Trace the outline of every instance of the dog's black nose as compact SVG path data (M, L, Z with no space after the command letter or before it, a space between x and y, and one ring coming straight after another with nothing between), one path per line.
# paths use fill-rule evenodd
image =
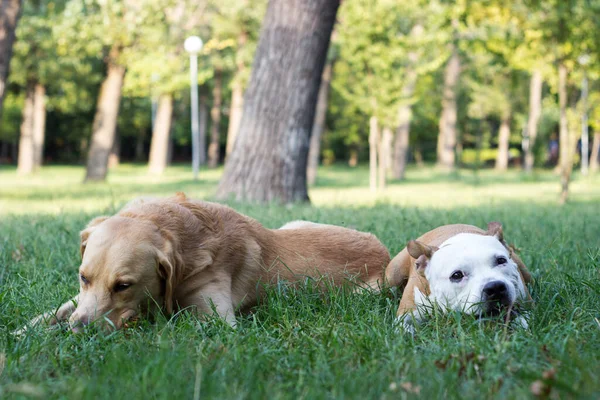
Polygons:
M483 292L484 296L487 301L501 301L505 299L508 295L508 290L507 286L504 282L500 281L493 281L486 284L483 288Z

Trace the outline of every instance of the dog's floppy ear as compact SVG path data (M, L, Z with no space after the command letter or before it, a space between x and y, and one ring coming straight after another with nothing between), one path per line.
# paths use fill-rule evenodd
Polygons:
M502 225L500 222L494 221L489 223L488 222L487 231L487 235L496 237L500 242L504 242Z
M80 252L82 259L84 254L87 244L88 239L90 235L96 228L100 224L104 221L110 217L106 216L101 216L93 219L89 222L85 229L80 232Z
M430 259L438 248L434 246L430 246L423 243L415 240L411 240L407 245L407 250L411 257L416 260L415 265L418 272L422 275L424 274L424 271L428 264Z
M165 254L161 251L157 249L157 270L158 274L165 282L165 286L164 301L165 309L168 314L172 314L173 310L173 291L175 283L175 272L173 264Z

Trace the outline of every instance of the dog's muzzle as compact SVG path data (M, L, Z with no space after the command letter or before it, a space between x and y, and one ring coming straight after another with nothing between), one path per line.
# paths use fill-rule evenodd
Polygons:
M491 281L484 285L482 292L482 296L484 312L491 315L498 314L503 309L511 305L509 290L505 282L499 281Z

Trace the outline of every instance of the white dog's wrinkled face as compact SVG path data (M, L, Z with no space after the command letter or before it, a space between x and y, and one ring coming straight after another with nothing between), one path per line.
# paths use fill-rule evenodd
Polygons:
M434 252L425 269L425 275L429 283L431 292L428 300L442 305L449 309L477 315L494 315L509 308L518 300L526 298L525 286L517 265L510 257L508 249L494 236L461 233L447 240Z

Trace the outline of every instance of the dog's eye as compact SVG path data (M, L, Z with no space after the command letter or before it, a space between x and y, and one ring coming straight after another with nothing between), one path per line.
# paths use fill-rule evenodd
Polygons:
M121 292L127 289L131 286L131 284L125 283L116 283L113 289L114 292Z
M464 275L462 271L456 271L450 276L450 280L454 282L458 282L462 280L464 277Z
M498 265L502 265L507 263L507 259L506 258L502 256L498 256L497 258L496 256L496 264Z
M80 278L83 284L87 285L88 283L89 285L89 282L86 277L82 274L80 274Z

